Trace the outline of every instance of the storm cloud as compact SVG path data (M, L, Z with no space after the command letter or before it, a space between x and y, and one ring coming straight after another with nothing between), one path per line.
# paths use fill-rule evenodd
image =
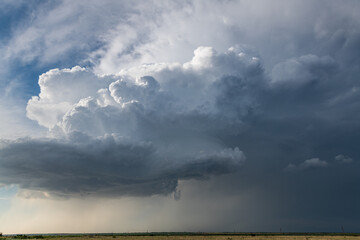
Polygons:
M53 69L39 77L40 93L28 101L27 116L48 128L53 137L52 139L26 139L4 142L1 151L2 182L6 184L15 184L24 189L42 190L61 195L82 195L91 194L136 195L168 194L176 191L178 179L205 179L213 175L219 175L233 172L241 166L246 156L236 147L228 147L215 135L222 131L234 134L233 128L241 128L242 118L256 105L253 98L245 89L255 88L256 83L262 81L262 69L258 59L232 48L227 52L219 54L211 47L200 47L194 51L194 56L192 60L183 64L166 64L143 66L141 70L144 75L139 77L133 76L131 72L140 73L137 69L124 70L121 74L101 77L84 68L77 67L62 70Z
M33 89L26 93L14 83L3 90L4 96L21 95L29 126L37 125L36 131L42 134L17 134L9 140L0 140L0 184L20 187L19 196L74 199L80 197L116 199L137 196L138 205L172 196L179 201L168 202L163 212L174 212L180 217L172 222L175 230L183 231L186 225L192 230L218 231L277 231L281 226L286 231L337 231L344 224L346 231L359 231L360 197L359 186L360 98L360 16L360 5L358 1L255 1L173 1L125 2L106 1L100 4L94 1L82 2L60 1L53 5L41 5L29 23L17 28L0 50L6 58L1 62L10 69L34 69L26 79ZM11 136L10 126L19 125L9 117L0 119L8 124L0 126ZM211 222L212 214L222 217ZM5 100L0 107L3 114L6 104ZM171 220L159 221L163 226ZM224 202L230 203L228 208L223 208ZM176 213L175 203L181 205ZM162 212L162 216L173 217Z
M5 145L1 150L1 176L0 181L4 184L15 184L24 189L46 192L47 196L53 193L54 197L85 196L91 195L112 196L126 195L143 196L157 194L168 194L176 191L178 180L185 179L203 179L215 175L229 173L240 166L244 160L244 155L237 149L227 149L217 152L203 152L185 159L178 159L177 155L170 159L164 159L164 156L159 156L152 145L147 143L140 144L119 143L111 136L95 140L80 138L76 135L76 140L61 142L54 140L35 140L25 139Z

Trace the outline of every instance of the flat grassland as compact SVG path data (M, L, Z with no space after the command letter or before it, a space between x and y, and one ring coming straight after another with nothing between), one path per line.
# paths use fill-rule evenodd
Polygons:
M146 234L142 235L138 234L122 235L105 235L99 234L87 235L89 234L71 235L62 234L56 235L12 235L4 236L0 237L0 240L36 239L63 240L360 240L360 234L326 234L328 233L320 234L319 233L313 234L257 234L210 234L162 234L158 235L155 233L153 234Z

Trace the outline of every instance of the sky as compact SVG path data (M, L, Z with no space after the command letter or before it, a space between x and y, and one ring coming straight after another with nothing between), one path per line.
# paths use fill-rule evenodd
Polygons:
M360 113L360 1L310 0L197 1L55 0L0 0L0 231L4 233L59 233L173 231L229 231L342 232L360 232L360 226Z

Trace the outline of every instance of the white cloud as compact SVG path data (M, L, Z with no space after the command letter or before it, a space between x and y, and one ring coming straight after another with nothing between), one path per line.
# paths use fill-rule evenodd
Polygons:
M321 160L318 158L311 158L306 160L302 163L301 163L300 167L307 169L305 168L320 167L327 167L328 163L325 161Z
M66 0L51 4L47 3L38 4L38 8L31 6L32 12L30 19L22 24L12 32L12 38L5 50L5 58L19 60L23 63L30 63L36 61L41 64L45 64L65 59L70 55L75 58L77 54L82 54L86 51L91 51L99 45L107 33L110 28L114 27L120 22L125 20L127 16L138 5L128 1L102 1L102 3L95 1L71 1Z
M41 75L39 79L40 92L39 96L35 96L30 99L27 106L27 115L30 119L35 120L41 125L50 128L54 127L57 122L61 120L65 113L71 109L73 105L77 103L80 99L95 95L99 89L108 85L113 79L109 79L95 76L94 74L83 68L75 67L71 69L53 69Z
M311 168L324 168L328 166L328 163L325 161L318 158L310 158L312 159L308 159L298 165L293 164L289 164L284 170L286 171L303 170Z
M256 104L251 96L252 91L256 91L256 83L261 85L262 77L262 68L259 60L235 48L231 48L227 52L219 54L211 48L200 47L195 52L192 60L182 65L178 63L143 65L137 68L125 69L116 75L99 76L86 69L78 67L63 70L53 69L41 75L39 79L40 94L29 100L27 108L27 116L31 119L35 120L41 125L51 129L56 126L65 132L80 131L93 136L101 136L105 134L131 131L125 136L136 135L135 131L142 131L142 129L131 129L138 124L165 124L175 117L192 118L202 114L206 117L213 115L218 118L230 115L234 121L241 121L241 115L246 115L249 108L254 108ZM148 118L149 113L153 119ZM232 94L235 89L237 94ZM156 121L166 121L161 123Z
M347 156L340 154L336 156L334 157L336 158L334 158L336 162L341 163L349 163L353 162L353 159Z
M308 159L301 163L297 165L291 163L283 170L288 171L303 170L311 168L324 168L329 166L329 164L327 161L321 160L318 158L310 158L312 159ZM353 161L353 159L347 156L340 154L334 157L335 162L342 164L346 164L354 162Z

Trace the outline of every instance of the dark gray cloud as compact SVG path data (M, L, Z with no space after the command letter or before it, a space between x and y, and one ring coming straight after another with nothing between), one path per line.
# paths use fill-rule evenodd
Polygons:
M288 171L294 171L300 169L298 170L302 170L310 168L324 168L328 166L328 163L325 161L321 160L318 158L312 158L306 160L297 166L293 164L290 164L283 170Z
M149 143L127 143L109 136L99 139L93 139L79 133L74 133L68 141L64 141L45 139L40 140L26 139L3 143L0 153L0 159L1 173L0 182L4 184L16 184L22 189L44 191L51 195L63 197L95 195L108 196L122 196L126 195L141 196L160 194L168 194L175 191L179 180L184 179L203 179L211 176L229 173L239 168L244 160L244 155L237 149L225 149L219 152L204 152L191 158L179 159L174 155L172 160L161 156L153 145Z

